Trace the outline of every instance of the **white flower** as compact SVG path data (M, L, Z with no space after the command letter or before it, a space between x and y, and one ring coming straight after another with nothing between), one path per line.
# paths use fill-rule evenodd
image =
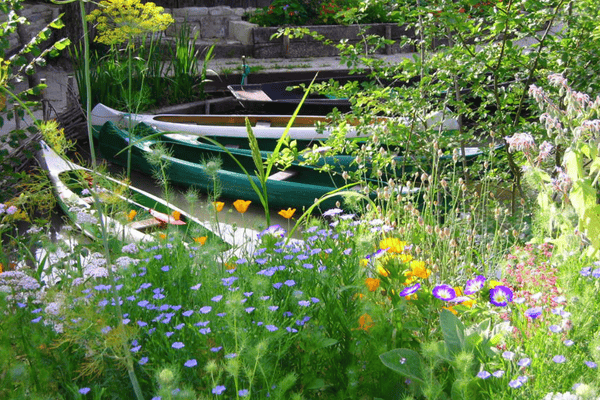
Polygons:
M506 142L509 144L508 152L519 151L523 151L527 152L530 148L531 149L535 147L535 141L530 133L517 133L510 137L505 137Z

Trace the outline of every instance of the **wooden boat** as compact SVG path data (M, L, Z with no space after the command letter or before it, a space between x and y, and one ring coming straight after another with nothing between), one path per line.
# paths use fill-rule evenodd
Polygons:
M281 115L200 115L166 114L155 115L123 113L101 104L97 104L92 111L92 125L96 136L105 122L112 122L122 129L129 130L142 122L162 132L189 133L194 135L210 137L224 144L240 145L247 142L247 133L245 122L247 118L261 149L268 150L275 148L275 141L281 137L286 128L291 116ZM296 140L301 148L328 139L331 131L327 129L320 133L315 124L328 122L327 117L317 116L297 116L288 132L290 140ZM442 111L430 114L425 122L428 127L441 125L444 131L458 130L458 121L453 118L444 118ZM358 131L351 127L346 133L346 138L354 140L362 140L370 134ZM410 122L404 119L398 121L405 124Z
M287 113L292 114L304 96L304 89L299 85L303 84L307 87L311 81L280 81L274 82L240 85L227 85L228 89L239 103L245 108L253 112L270 109L270 112ZM326 114L336 108L341 112L345 112L350 111L351 104L348 98L331 98L324 95L315 95L311 94L305 100L300 111L307 112L313 112L322 115ZM346 79L337 79L338 82L343 83L349 80L350 76ZM288 88L294 88L289 91Z
M260 180L252 174L256 167L250 150L231 149L239 163L253 176L249 178L235 160L221 147L198 142L190 144L180 140L163 140L158 137L150 137L142 140L143 135L136 134L144 127L141 123L133 133L131 145L131 167L147 174L152 172L154 167L148 160L148 154L159 154L160 160L165 166L166 175L172 183L184 186L192 186L207 192L213 191L216 179L220 188L222 196L237 199L260 201L250 182L250 178L260 188ZM341 175L322 173L313 167L300 165L296 163L286 170L273 170L267 181L267 192L270 205L295 208L308 207L314 204L315 200L335 190L346 186L346 182ZM127 147L129 132L119 129L113 122L108 122L99 130L99 149L103 156L124 166L127 161ZM322 203L321 209L334 208L336 201L343 200L340 194ZM145 129L152 129L146 125Z
M226 224L220 224L219 237L208 225L175 206L156 196L103 174L96 173L86 168L66 160L57 154L49 145L42 141L37 158L42 168L46 170L56 193L59 204L65 213L84 234L93 239L101 239L101 230L91 190L96 192L103 209L103 221L110 236L125 242L152 242L172 237L183 241L189 245L200 246L204 241L223 247L224 257L236 255L240 244L254 246L258 232L244 229L234 230Z

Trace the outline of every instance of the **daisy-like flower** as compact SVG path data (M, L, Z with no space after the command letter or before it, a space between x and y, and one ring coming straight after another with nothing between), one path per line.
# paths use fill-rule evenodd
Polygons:
M386 238L380 242L380 248L381 250L385 250L392 253L396 253L398 254L403 253L406 247L407 243L396 238Z
M483 275L479 275L473 279L467 281L466 285L465 286L464 293L465 295L469 295L473 294L477 292L483 287L486 279Z
M190 368L197 366L197 362L196 359L190 359L184 363L184 366Z
M511 289L506 286L502 285L498 285L490 290L490 301L494 306L504 307L508 305L508 303L512 301L513 297L513 293Z
M208 238L207 236L202 236L198 237L195 237L193 238L194 242L201 244L199 245L204 245L206 242Z
M456 292L454 288L453 289L450 285L444 284L440 284L442 285L437 285L433 290L432 292L433 296L441 300L448 301L453 300L456 296Z

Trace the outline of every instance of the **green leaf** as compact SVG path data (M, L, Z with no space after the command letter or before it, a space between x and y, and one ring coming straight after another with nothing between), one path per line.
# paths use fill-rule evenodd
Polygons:
M248 137L249 141L249 145L252 152L252 157L255 165L257 169L257 173L260 180L264 182L266 178L265 175L264 167L262 158L257 140L253 133L252 128L250 122L247 117L245 120Z
M319 390L325 387L325 381L321 378L316 378L307 385L306 386L305 388L308 390Z
M446 345L450 354L454 355L465 349L465 328L461 321L451 312L449 310L443 309L440 315L441 328Z
M408 349L400 348L402 349L395 349L380 355L380 359L385 366L400 374L420 383L424 383L424 380L422 368L422 357L415 351Z

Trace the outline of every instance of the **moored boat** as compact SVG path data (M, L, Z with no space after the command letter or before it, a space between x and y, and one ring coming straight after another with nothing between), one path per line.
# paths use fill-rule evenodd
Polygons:
M224 224L219 225L219 235L215 234L216 229L163 199L137 188L103 174L95 172L61 157L46 143L41 141L41 149L37 155L38 162L47 172L56 194L58 203L65 213L84 234L93 239L100 239L102 234L94 198L97 197L102 208L102 220L109 236L127 242L151 242L172 237L176 237L188 244L200 246L205 243L212 243L221 248L226 256L235 255L240 244L252 247L257 239L257 232L250 229L235 230Z

